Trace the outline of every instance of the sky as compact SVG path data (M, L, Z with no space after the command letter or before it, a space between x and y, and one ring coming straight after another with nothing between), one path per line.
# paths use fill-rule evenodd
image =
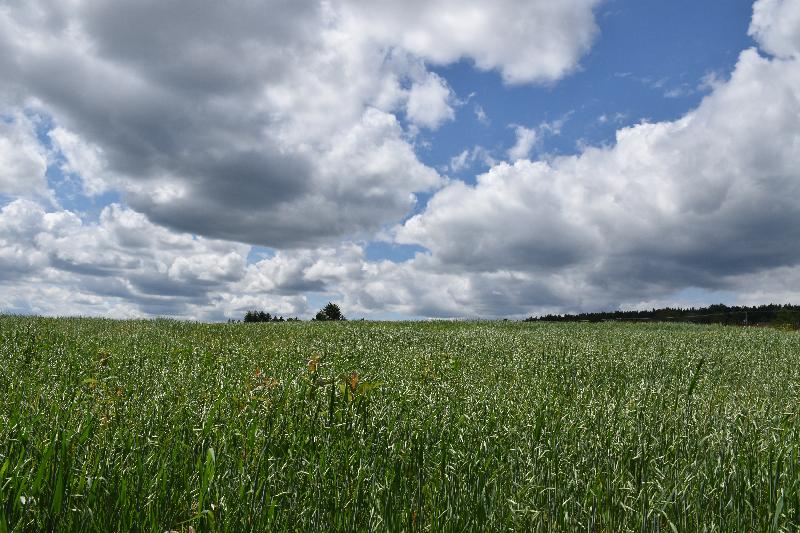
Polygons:
M495 0L320 0L39 0L0 1L0 313L174 318L207 321L241 318L248 308L307 319L328 301L337 302L349 318L400 319L473 317L515 318L552 313L679 306L800 303L800 0Z

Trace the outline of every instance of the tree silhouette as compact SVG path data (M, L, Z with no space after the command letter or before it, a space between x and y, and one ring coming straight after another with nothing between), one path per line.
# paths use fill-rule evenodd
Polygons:
M315 317L315 320L322 321L337 321L346 320L345 316L342 314L341 310L337 304L330 302L318 312Z
M282 317L277 315L273 316L270 313L262 311L251 310L246 312L244 318L244 322L249 323L272 322L282 322L286 320Z

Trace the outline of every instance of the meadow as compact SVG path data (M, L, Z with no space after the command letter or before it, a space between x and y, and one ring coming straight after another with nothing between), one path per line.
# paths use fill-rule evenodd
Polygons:
M369 323L196 324L164 320L130 321L31 318L0 316L0 531L61 530L176 531L351 531L355 530L426 531L797 531L800 526L800 333L779 330L678 324L417 323Z

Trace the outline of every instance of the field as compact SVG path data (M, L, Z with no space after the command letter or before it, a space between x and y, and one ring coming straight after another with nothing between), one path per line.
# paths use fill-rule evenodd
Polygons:
M800 530L800 334L775 330L669 324L375 323L194 324L169 321L127 321L1 317L0 324L0 532L38 530L327 530L760 531Z

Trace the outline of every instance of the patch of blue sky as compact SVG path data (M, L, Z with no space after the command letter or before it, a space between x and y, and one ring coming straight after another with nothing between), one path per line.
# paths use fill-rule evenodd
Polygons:
M4 207L14 201L17 198L15 196L11 196L6 194L0 193L0 209Z
M396 263L404 262L414 258L417 253L423 253L427 251L423 246L400 244L382 241L372 241L366 245L364 251L366 260L371 261L389 260Z
M63 156L56 154L46 170L46 175L49 187L55 194L60 208L72 211L80 215L85 222L94 222L98 220L103 209L110 204L123 202L122 196L118 191L110 190L98 195L88 196L84 194L81 177L73 173L66 173L62 171Z
M252 264L256 263L265 259L269 259L275 256L276 253L274 249L261 246L253 245L251 247L247 257L247 263Z
M59 208L72 211L79 215L85 222L95 222L104 208L112 203L122 203L123 199L119 192L111 190L91 197L84 194L82 179L79 175L69 172L64 172L66 157L55 147L49 133L55 128L55 123L49 115L28 108L25 113L34 125L36 136L38 141L48 153L48 165L45 174L49 187L55 195Z
M38 141L48 150L52 150L53 148L52 140L49 135L49 133L55 126L53 119L47 114L29 108L25 110L26 117L27 116L35 126L36 134Z
M323 308L328 302L336 302L336 296L328 293L310 292L305 295L306 296L309 308L312 310L312 317L319 310ZM346 318L350 318L345 309L341 309Z
M455 120L446 122L437 131L421 130L416 143L416 152L421 161L437 169L444 175L474 183L475 177L488 168L487 159L504 160L508 149L516 142L514 124L539 130L538 141L531 154L533 159L550 155L579 153L582 145L612 144L618 128L643 121L674 120L696 106L709 90L702 82L709 76L726 77L732 69L741 51L755 45L747 35L753 0L674 0L667 2L652 0L609 0L598 7L597 18L600 32L590 51L580 61L580 68L563 79L548 85L506 85L497 71L479 71L469 61L430 67L448 82L458 97ZM87 221L96 220L105 205L124 200L121 193L112 191L92 198L84 195L79 176L63 172L64 157L54 149L49 133L55 125L49 116L29 110L39 140L52 156L46 177L61 207L77 212ZM366 243L365 254L368 260L406 261L425 248L377 241ZM274 256L275 250L253 245L248 256L248 264ZM417 202L406 219L424 210L432 192L417 193ZM450 166L451 159L478 146L484 151L476 155L473 151L457 169ZM542 124L560 123L560 132L541 128ZM0 194L0 206L11 201ZM9 121L14 117L0 114L0 120ZM399 118L408 127L406 117Z
M580 153L581 146L613 144L617 129L644 121L674 120L696 107L709 90L708 79L728 77L742 51L755 45L747 35L752 6L752 0L673 0L669 2L633 0L612 0L601 5L596 12L600 33L588 54L581 59L579 69L563 79L548 85L505 85L497 71L481 72L467 61L433 69L449 83L463 103L458 107L456 120L445 124L436 132L423 132L421 140L425 147L417 151L420 159L427 164L441 169L465 149L481 146L494 158L502 160L516 139L513 124L535 129L546 123L561 123L560 132L541 130L531 158ZM488 168L481 157L472 157L459 171L448 170L446 174L474 184L475 176Z

